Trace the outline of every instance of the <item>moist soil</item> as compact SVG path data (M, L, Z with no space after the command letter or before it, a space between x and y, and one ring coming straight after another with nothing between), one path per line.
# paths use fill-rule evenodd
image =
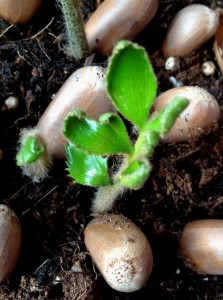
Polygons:
M83 231L87 223L93 218L90 209L94 189L76 184L67 175L65 161L55 161L48 178L39 183L33 183L30 178L24 176L15 161L20 129L35 126L54 95L73 71L85 65L85 60L77 63L67 55L67 44L65 31L60 11L53 0L44 1L37 15L25 26L13 26L4 31L9 25L1 20L0 59L0 147L1 151L0 168L0 202L7 205L15 211L21 221L23 236L21 254L15 270L5 284L0 287L0 299L157 299L223 299L223 276L209 276L197 273L186 266L178 254L178 242L184 225L191 221L201 219L222 219L223 203L223 124L222 113L216 130L194 141L172 145L160 144L156 149L151 161L153 168L152 174L141 190L128 192L116 202L112 212L125 215L138 225L146 235L152 247L154 258L154 267L150 279L141 290L131 293L121 293L110 288L92 262L91 258L85 247L83 236ZM217 100L221 108L223 104L223 80L212 49L214 37L187 57L179 59L178 68L174 71L166 70L161 47L169 24L177 11L189 4L200 2L187 0L180 1L172 0L160 0L159 8L155 17L134 40L146 48L158 80L158 94L172 88L177 83L200 86L210 92ZM99 1L84 0L82 6L85 21L95 9ZM215 72L210 76L205 76L202 71L202 64L206 61L212 61L215 65ZM19 101L16 109L8 110L4 101L11 95L16 96ZM212 8L223 7L223 1L206 1L201 2ZM106 66L107 58L96 56L91 64Z

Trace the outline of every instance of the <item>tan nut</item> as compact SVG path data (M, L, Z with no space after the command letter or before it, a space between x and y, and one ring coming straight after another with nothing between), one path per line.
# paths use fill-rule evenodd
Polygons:
M220 109L217 100L208 92L202 88L195 86L181 86L169 90L165 92L158 96L155 102L153 107L155 111L159 111L162 109L176 97L180 97L185 98L190 101L187 107L179 116L171 129L161 140L166 143L173 143L177 142L186 141L190 139L194 139L202 134L208 134L217 124L219 117L220 113Z
M216 11L219 15L219 24L215 34L215 38L217 41L218 46L223 50L223 9L217 9Z
M178 12L172 21L170 25L165 39L162 47L165 58L176 56L184 57L190 54L194 50L198 48L211 38L215 33L217 29L219 22L219 14L213 10L206 6L201 4L192 4L187 6Z
M6 205L0 204L0 283L5 282L12 272L15 267L19 257L21 244L21 228L20 223L17 217L13 211L8 207Z
M187 266L195 270L206 274L217 275L223 275L223 220L211 219L207 219L203 220L199 220L188 223L184 228L182 234L179 244L180 255L182 255L185 262Z
M121 215L109 214L100 215L92 220L87 226L84 232L86 246L94 262L106 281L112 288L121 292L132 292L141 288L147 281L151 274L153 265L153 257L150 245L147 239L140 229L133 222Z
M0 0L0 18L1 18L8 22L12 24L23 24L27 22L32 18L39 8L42 1L43 0Z
M106 69L98 66L86 66L75 71L66 81L53 98L53 99L41 117L36 127L39 136L43 139L46 144L48 153L52 155L55 158L63 159L65 155L64 145L66 141L62 133L62 131L64 124L64 120L68 113L75 109L79 109L85 111L88 116L96 120L98 119L100 115L106 112L113 112L114 108L107 94L105 87L105 79Z
M213 52L214 50L216 60L220 70L223 74L223 9L218 9L217 11L219 14L220 15L219 20L219 25L217 30L215 34L215 39L213 47Z
M132 40L150 21L154 16L158 8L158 0L140 0L140 4L137 0L105 0L96 10L91 16L87 22L85 26L86 33L87 39L89 46L90 51L97 53L104 56L108 56L111 52L116 43L121 39L127 39Z

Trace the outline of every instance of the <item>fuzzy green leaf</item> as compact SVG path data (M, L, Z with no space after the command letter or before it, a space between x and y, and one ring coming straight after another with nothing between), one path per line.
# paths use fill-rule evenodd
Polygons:
M129 138L127 131L123 122L120 117L114 114L108 113L101 115L98 122L86 116L82 111L78 110L74 110L69 114L65 120L64 135L68 139L70 143L74 144L76 148L80 149L84 151L89 154L98 155L120 154L123 153L129 154L133 152L133 146Z
M29 164L34 162L41 156L44 151L44 149L39 143L35 137L31 136L24 141L24 142L21 149L20 150L17 154L16 156L17 164L18 166L22 166L26 164Z
M174 99L159 112L155 112L151 117L146 126L146 130L151 130L159 132L160 136L164 136L171 129L181 112L188 106L189 102L187 99L179 97L175 97Z
M72 145L66 146L67 161L69 176L73 178L77 183L85 185L97 187L111 184L108 174L107 159L99 156L88 155L82 151L77 149Z
M150 164L147 160L143 159L145 160L136 160L132 161L124 171L120 174L119 178L122 184L131 189L135 190L140 189L148 178L152 168Z
M154 73L145 49L134 43L127 41L119 41L114 49L109 61L106 79L107 91L115 106L122 115L137 126L139 128L143 127L147 119L149 111L154 101L156 95L157 87L156 77Z

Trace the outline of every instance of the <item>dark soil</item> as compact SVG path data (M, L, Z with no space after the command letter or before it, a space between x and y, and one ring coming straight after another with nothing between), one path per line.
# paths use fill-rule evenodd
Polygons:
M198 274L187 267L177 255L178 241L184 225L190 221L205 218L213 218L222 219L223 205L223 120L221 115L218 129L192 143L182 143L175 145L159 145L152 159L153 169L151 176L143 189L128 193L116 203L113 212L122 214L129 218L141 228L150 241L154 256L154 267L152 275L145 287L137 292L127 294L118 292L110 288L93 265L83 241L83 231L87 223L92 219L90 208L93 189L77 185L67 176L65 161L55 161L49 177L44 182L34 183L28 178L22 175L20 168L15 163L16 150L20 129L35 125L50 101L71 73L83 65L84 61L78 64L66 55L66 38L60 12L53 0L44 1L36 17L28 25L12 27L1 36L0 45L0 93L0 148L2 152L0 163L0 184L1 202L13 208L22 223L23 239L21 255L16 268L6 283L1 286L0 299L163 299L223 299L223 276L207 276ZM147 49L159 83L159 93L173 87L171 76L185 85L196 85L204 88L215 96L222 109L223 101L223 77L216 62L212 48L213 38L186 58L180 60L179 68L172 72L165 70L165 61L160 50L168 25L177 11L190 3L199 3L199 1L181 0L160 0L159 10L150 24L134 40ZM217 69L209 78L202 73L202 64L206 61L213 61ZM19 98L18 107L12 111L7 110L4 101L10 94ZM84 0L83 10L85 19L95 8L95 0ZM201 3L213 8L223 7L223 1L207 0ZM93 63L106 65L106 59L96 56ZM1 21L2 29L7 24Z

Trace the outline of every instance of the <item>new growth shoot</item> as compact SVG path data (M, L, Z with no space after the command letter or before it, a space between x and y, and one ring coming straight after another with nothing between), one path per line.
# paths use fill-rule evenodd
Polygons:
M152 167L149 161L149 157L153 156L154 148L158 145L160 137L163 137L171 128L179 114L185 109L188 104L188 100L180 98L176 98L162 110L159 113L155 112L149 115L151 109L157 93L157 81L147 54L144 48L135 43L122 40L117 43L109 60L108 68L106 76L106 87L109 97L120 114L131 123L137 130L137 137L135 142L132 141L128 133L122 118L113 113L106 113L100 116L98 122L86 116L85 112L80 110L74 110L68 114L65 120L64 127L64 134L69 143L66 147L67 162L69 174L77 183L90 186L100 187L96 193L92 209L96 212L102 212L109 211L112 207L115 199L127 189L131 189L136 190L141 188L149 177ZM108 158L111 156L119 156L123 159L115 174L109 176Z

